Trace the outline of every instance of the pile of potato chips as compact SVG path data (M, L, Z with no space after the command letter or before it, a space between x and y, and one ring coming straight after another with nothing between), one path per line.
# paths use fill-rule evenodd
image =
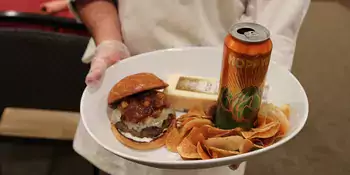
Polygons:
M169 151L176 152L185 160L202 159L210 159L231 156L241 154L268 146L272 144L285 135L289 127L290 106L286 105L278 107L270 103L262 103L256 122L256 127L248 131L244 131L239 128L237 128L230 130L224 130L214 127L212 120L212 116L208 116L202 109L195 108L191 109L188 113L181 116L177 119L176 127L172 127L166 139L166 146Z

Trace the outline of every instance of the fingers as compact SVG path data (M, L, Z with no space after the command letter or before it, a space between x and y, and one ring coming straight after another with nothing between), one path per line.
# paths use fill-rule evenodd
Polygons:
M93 60L91 64L90 70L87 76L86 77L85 82L87 86L95 87L99 85L102 77L108 66L105 60L106 59L101 59L97 58Z
M114 54L116 55L113 55L108 58L95 58L92 60L90 70L85 80L86 85L89 86L95 87L100 84L101 79L103 76L106 69L120 60L118 55Z
M125 45L119 41L111 40L109 41L105 41L99 44L96 49L94 54L94 58L92 60L90 70L87 76L86 75L85 83L89 86L95 87L99 85L102 78L107 68L116 63L122 59L130 56L129 52Z
M98 45L96 49L95 56L98 57L106 59L106 61L108 65L109 66L113 64L122 59L126 58L130 56L130 54L127 48L122 42L118 41L104 41Z
M241 163L237 163L239 164L232 164L228 166L230 169L234 171L238 169Z
M229 168L232 170L237 170L239 166L235 164L231 164L233 165L229 165Z
M119 61L120 61L120 56L118 54L114 54L112 55L107 59L104 60L106 64L107 67L109 67Z
M101 79L103 75L103 72L100 70L97 70L89 72L87 76L86 77L85 82L87 86L96 87L100 84Z

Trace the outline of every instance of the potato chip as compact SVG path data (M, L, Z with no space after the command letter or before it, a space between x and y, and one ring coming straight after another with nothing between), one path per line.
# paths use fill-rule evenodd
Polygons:
M179 145L178 144L177 150L181 157L182 157L186 159L199 159L201 158L199 154L197 152L197 146L192 143L189 139L185 138L184 138Z
M280 126L280 124L278 123L272 127L271 128L270 130L263 132L259 132L251 137L252 138L268 138L272 137L278 133Z
M256 132L264 132L269 130L276 125L280 124L279 123L278 121L273 121L275 122L270 122L264 125L260 126L256 128L252 128L251 131Z
M280 121L276 118L278 117L272 116L263 116L262 114L258 114L257 120L257 124L256 127L258 128L262 126L266 125L272 122L278 122Z
M184 160L198 160L198 158L187 158L179 156Z
M245 131L241 132L242 136L245 138L250 138L248 139L257 138L267 138L271 137L275 135L279 132L280 126L281 125L277 122L272 122L265 125L263 125L257 128L253 128L253 129L249 131Z
M211 158L220 158L220 156L218 152L214 151L212 151L212 150L208 148L210 155Z
M252 128L251 130L247 131L242 131L241 133L244 138L248 138L252 139L254 135L260 132L264 132L270 130L273 126L279 124L276 122L271 122L271 123L259 126L258 128ZM272 134L271 136L273 136ZM254 138L256 138L255 136Z
M177 147L181 142L184 136L181 136L177 128L173 127L169 132L169 134L167 136L165 144L168 150L172 152L177 152Z
M202 113L195 111L190 112L192 113L188 113L181 115L178 119L177 117L177 121L181 123L187 120L192 120L198 118L202 118Z
M200 143L202 142L198 142L197 145L197 153L200 155L201 159L206 160L206 159L210 159L211 158L207 152L207 150L203 148L202 144Z
M226 134L230 132L230 130L223 130L210 125L203 125L200 128L199 127L200 131L206 139L208 138L215 137L219 135L221 135Z
M187 113L180 116L177 120L177 121L182 122L187 119L203 118L202 117L204 113L205 116L204 112L202 112L197 108L193 108L195 109L192 109Z
M263 143L260 138L256 138L252 139L248 139L252 141L254 145L261 146L262 148L264 144Z
M197 119L193 117L188 117L190 118L186 118L181 121L182 120L178 120L178 124L177 127L180 128L184 126L185 124L192 120Z
M212 113L215 106L206 112L202 109L198 107L192 108L188 113L181 116L177 119L177 128L173 128L169 133L166 140L166 146L169 151L176 152L185 160L206 159L225 157L245 153L268 146L274 143L285 135L289 126L290 105L284 105L280 107L265 102L261 107L257 119L254 124L257 127L245 132L240 128L238 128L227 130L216 128L212 122L211 117L208 113Z
M186 122L187 122L194 119L206 119L210 120L213 118L210 116L196 116L185 114L183 115L179 118L178 119L177 121L181 123L182 123L183 126Z
M253 149L252 147L251 151L258 150L264 148L264 146L262 146L254 144Z
M280 107L281 111L285 114L288 120L289 120L290 114L290 105L288 104L284 104L286 105L283 105Z
M198 127L194 127L189 133L189 134L185 137L193 143L191 144L197 145L198 142L202 142L206 139L205 138L201 132L201 131Z
M254 126L259 126L267 124L266 123L266 116L264 116L260 114L258 114L256 122Z
M212 158L218 158L231 156L241 154L237 151L231 151L227 150L214 147L209 147L209 151L210 150L212 154Z
M188 115L186 116L194 118L199 118L212 120L212 116L211 115L207 115L205 111L201 108L199 107L195 107L190 110L189 111L187 114L184 115Z
M280 124L281 125L279 130L283 135L286 134L290 126L288 125L290 125L288 120L286 116L282 111L278 109L277 111L276 109L276 118L279 120Z
M217 107L217 103L215 102L209 105L208 106L206 110L205 109L205 114L208 116L215 116L216 111Z
M273 118L261 115L262 114L258 114L257 121L257 125L255 126L259 127L265 125L269 123L278 121L276 117L275 119L273 116Z
M184 124L182 128L180 128L180 135L184 135L194 127L199 127L203 125L213 125L213 124L210 120L204 119L196 119L198 118L191 120L185 124Z
M254 143L248 139L244 139L243 143L240 145L239 150L240 153L244 153L248 152L254 147Z
M236 129L226 130L228 132L216 135L216 137L221 137L236 136L241 136L241 130L243 129L239 128L234 128Z
M289 128L289 122L287 117L283 111L281 109L274 105L270 103L264 103L261 105L260 112L259 110L260 115L265 116L269 119L274 121L278 120L279 121L281 125L280 128L280 132L283 134L285 134Z
M218 137L210 138L204 141L204 144L209 147L213 147L221 149L230 151L234 151L238 150L241 144L243 143L244 139L243 137L239 136L231 136L227 137Z
M262 143L263 141L264 147L272 145L272 144L277 142L281 137L282 139L282 136L278 134L277 134L274 136L269 138L261 139Z
M187 114L191 116L197 116L201 117L202 116L206 116L206 115L203 109L197 106L193 107L193 108L189 110Z
M178 119L177 117L177 121L181 123L185 121L191 119L189 120L197 118L192 116L191 116L187 114L183 114L185 115L181 115Z
M206 145L203 143L205 142L201 143L202 148L208 153L209 157L211 157L212 159L213 155L212 152L207 145Z
M276 139L276 137L274 136L269 138L263 139L261 139L263 143L264 147L268 146L272 144L273 144Z
M213 119L212 116L208 116L206 115L207 116L203 116L200 118L205 119L212 120Z
M253 143L253 147L251 148L251 152L252 151L264 148L264 144L261 139L256 138L254 139L249 140Z

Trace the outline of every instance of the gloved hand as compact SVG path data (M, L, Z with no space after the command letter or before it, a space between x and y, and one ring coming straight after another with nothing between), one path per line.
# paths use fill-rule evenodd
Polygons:
M90 70L86 78L85 82L87 86L94 87L98 86L107 68L112 65L121 60L130 56L130 54L127 48L122 42L115 40L107 40L102 42L96 47L93 58L91 62Z

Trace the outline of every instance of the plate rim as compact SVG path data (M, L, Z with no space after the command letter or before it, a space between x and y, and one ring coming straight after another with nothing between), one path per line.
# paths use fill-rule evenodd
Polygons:
M307 121L309 112L309 100L304 88L296 77L289 71L283 68L274 61L271 61L272 64L279 69L288 73L293 79L301 88L303 97L306 102L304 107L306 112L303 115L302 124L297 127L294 132L287 136L282 140L262 149L257 150L250 152L233 156L204 160L192 160L180 161L176 160L172 161L156 161L154 160L150 161L145 159L141 159L136 156L131 156L127 154L111 149L108 145L104 145L91 131L87 126L86 122L84 118L84 112L83 108L84 104L82 102L88 92L89 87L86 87L83 92L80 102L80 107L81 119L84 126L89 135L98 143L98 145L107 150L111 153L115 155L131 161L136 162L143 164L152 165L168 166L175 165L181 166L196 165L205 165L216 164L221 163L222 165L226 162L233 162L233 161L251 157L257 155L261 154L274 149L280 146L293 139L304 127ZM158 50L140 54L131 57L127 59L122 60L119 62L126 62L132 60L137 59L146 55L150 55L155 54L162 52L179 52L191 50L218 50L223 48L221 47L199 47L185 47L165 49ZM114 67L114 65L107 69L106 73ZM181 169L180 167L176 169Z

